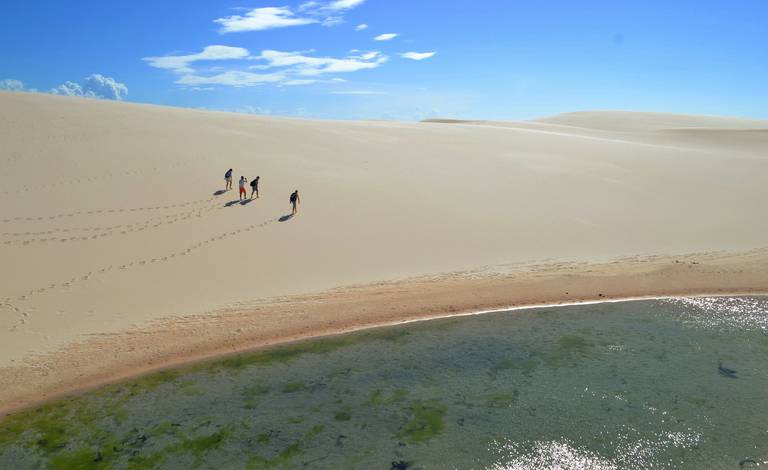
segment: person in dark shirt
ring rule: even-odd
[[[233,170],[229,169],[225,174],[225,181],[226,183],[225,190],[228,190],[232,189],[232,174]]]
[[[291,194],[290,198],[290,202],[292,206],[292,215],[296,214],[298,210],[297,207],[299,203],[300,205],[300,199],[298,190],[296,190]]]
[[[249,198],[253,199],[254,193],[256,196],[256,198],[259,198],[259,191],[258,186],[260,178],[258,175],[255,179],[250,182],[250,185],[252,189],[251,197]]]

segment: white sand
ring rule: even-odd
[[[201,314],[277,296],[317,292],[331,288],[539,260],[599,261],[634,255],[748,250],[768,245],[768,122],[726,118],[614,112],[573,113],[529,122],[416,123],[291,120],[39,95],[1,92],[0,107],[0,300],[0,366],[9,366],[92,337],[138,327],[171,315]],[[244,206],[224,204],[237,199],[237,178],[261,176],[262,198]],[[288,195],[298,188],[303,202],[298,216],[284,223],[276,220],[289,212]],[[235,168],[235,190],[217,197],[226,168]]]

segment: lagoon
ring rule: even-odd
[[[715,297],[633,301],[529,309],[415,323],[295,343],[153,374],[31,409],[0,420],[0,468],[357,468],[366,469],[691,468],[747,468],[768,462],[768,299],[761,297]]]

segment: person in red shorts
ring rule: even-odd
[[[247,193],[246,189],[247,179],[243,176],[242,175],[239,181],[239,199],[242,200],[247,199]]]

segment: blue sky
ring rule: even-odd
[[[4,0],[0,17],[0,87],[120,99],[173,106],[337,119],[420,119],[435,116],[498,119],[524,119],[577,110],[617,109],[730,115],[768,119],[768,29],[768,0],[589,1],[555,0],[426,0],[204,1],[180,0],[115,2],[102,0],[54,1]]]

